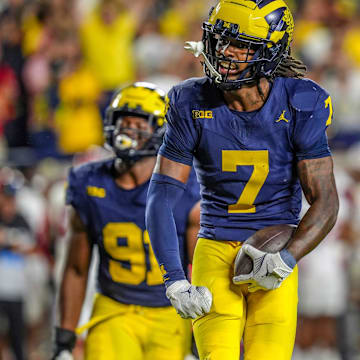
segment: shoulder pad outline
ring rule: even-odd
[[[289,102],[292,107],[297,111],[310,112],[314,110],[320,98],[323,98],[324,100],[330,96],[320,85],[309,79],[290,79],[285,86],[289,97]]]

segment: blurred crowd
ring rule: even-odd
[[[102,148],[102,116],[114,90],[136,80],[154,82],[165,90],[185,78],[203,75],[199,60],[183,50],[184,40],[201,40],[201,24],[216,0],[0,0],[0,359],[48,359],[51,349],[51,323],[54,318],[54,299],[61,271],[67,237],[64,201],[65,180],[69,166],[110,155]],[[326,240],[311,254],[300,263],[301,274],[299,292],[299,329],[294,359],[360,360],[360,91],[360,4],[358,0],[287,0],[295,16],[295,30],[292,53],[306,63],[309,77],[318,82],[331,93],[334,107],[334,119],[328,134],[335,161],[335,172],[341,205],[338,223]],[[81,348],[77,357],[81,360]]]

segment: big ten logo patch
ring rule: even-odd
[[[192,110],[192,117],[194,120],[197,119],[212,119],[213,117],[213,112],[209,110]]]
[[[104,188],[101,188],[93,186],[87,186],[87,193],[89,196],[103,198],[106,196],[106,192]]]

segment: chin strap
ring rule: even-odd
[[[210,72],[214,77],[215,82],[220,83],[222,79],[222,75],[215,69],[208,59],[205,53],[204,52],[204,45],[202,41],[194,42],[196,41],[186,41],[185,44],[184,48],[192,53],[195,57],[199,57],[201,54],[203,57],[204,61],[208,68]]]

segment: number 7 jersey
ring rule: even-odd
[[[326,133],[326,129],[332,120],[332,107],[330,95],[313,81],[307,79],[275,78],[267,100],[260,110],[249,112],[240,112],[229,109],[223,98],[222,94],[209,78],[195,78],[186,81],[174,87],[169,93],[169,101],[167,115],[167,128],[163,144],[159,152],[162,156],[187,165],[194,165],[201,188],[201,228],[198,236],[211,239],[244,241],[256,231],[264,227],[276,224],[298,224],[301,207],[301,191],[296,167],[297,161],[330,156]]]
[[[87,229],[88,237],[92,244],[98,244],[100,261],[98,271],[98,289],[100,293],[122,303],[153,307],[169,306],[170,302],[166,299],[162,275],[150,244],[149,236],[145,226],[145,217],[146,199],[149,181],[142,184],[131,190],[123,189],[115,183],[114,159],[88,163],[70,170],[66,198],[66,203],[74,207]],[[184,194],[175,210],[175,219],[179,241],[180,253],[182,257],[182,263],[185,271],[187,262],[185,251],[186,247],[185,236],[189,213],[199,198],[199,187],[193,175],[189,180]]]

